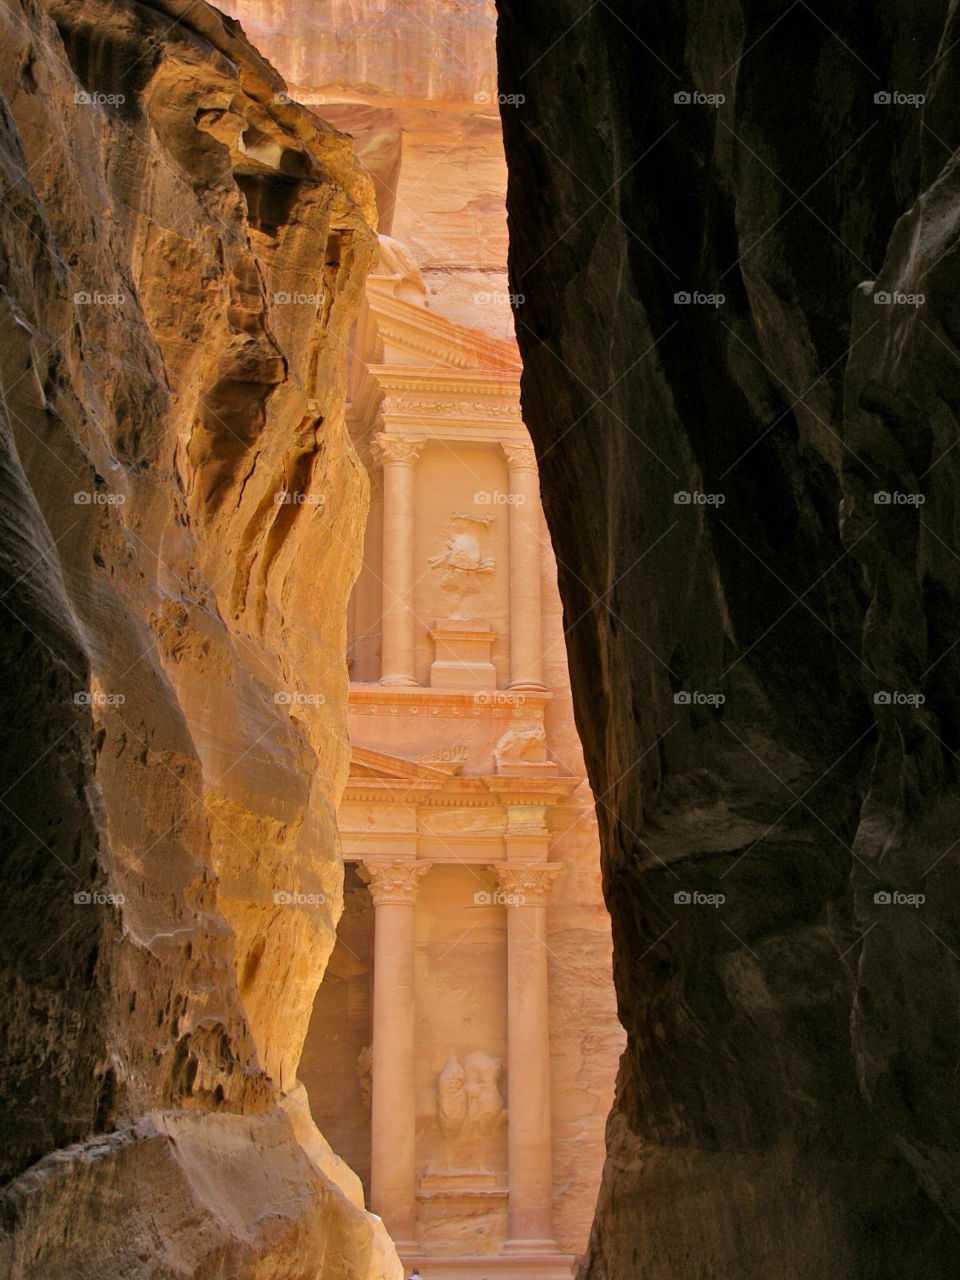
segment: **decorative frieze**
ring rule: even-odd
[[[522,419],[519,405],[495,401],[439,399],[431,400],[392,395],[385,395],[382,405],[384,413],[391,416],[433,419],[458,418],[483,421],[490,420],[515,422],[520,425]]]

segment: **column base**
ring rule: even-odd
[[[544,683],[537,681],[529,681],[520,680],[509,683],[508,689],[512,691],[519,691],[542,692],[546,691],[547,687]]]
[[[420,687],[419,682],[411,676],[401,675],[389,675],[381,678],[378,682],[381,685],[387,687]]]
[[[502,1248],[503,1254],[513,1256],[535,1256],[540,1255],[555,1256],[560,1254],[559,1246],[553,1239],[507,1239]]]

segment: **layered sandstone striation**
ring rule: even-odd
[[[2,1274],[20,1277],[208,1276],[396,1279],[401,1268],[378,1220],[364,1213],[358,1184],[314,1129],[295,1071],[342,901],[335,813],[347,770],[345,607],[358,564],[367,485],[344,428],[345,343],[376,243],[374,191],[347,138],[283,95],[284,83],[230,21],[204,2],[13,0],[0,11],[0,162],[2,169],[0,308],[3,713],[8,732],[0,785],[4,865],[2,1042],[3,1132]]]
[[[539,453],[544,502],[559,562],[578,721],[599,814],[620,1008],[629,1036],[608,1131],[608,1163],[583,1280],[953,1276],[957,1243],[958,867],[956,850],[960,587],[957,515],[958,243],[957,15],[945,0],[918,9],[886,2],[860,10],[697,0],[617,6],[500,0],[500,91],[527,97],[502,111],[510,177],[511,287],[527,299],[517,313],[525,416]]]

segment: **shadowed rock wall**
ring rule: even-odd
[[[186,1276],[396,1278],[401,1268],[379,1222],[363,1213],[358,1184],[313,1128],[295,1069],[342,901],[335,813],[347,769],[345,606],[358,565],[367,483],[344,430],[345,343],[375,244],[373,191],[347,140],[304,109],[277,99],[285,85],[219,12],[201,2],[14,0],[0,11],[0,389],[0,608],[4,749],[0,771],[0,941],[5,979],[0,1006],[0,1083],[5,1099],[0,1156],[4,1178],[0,1272],[19,1277]]]
[[[958,754],[960,739],[957,242],[960,196],[955,5],[635,1],[627,6],[500,0],[500,91],[526,100],[501,106],[510,175],[511,290],[527,300],[517,311],[525,417],[537,445],[546,510],[560,566],[577,715],[599,813],[621,1015],[630,1035],[608,1130],[608,1162],[583,1279],[954,1275],[958,1200]]]

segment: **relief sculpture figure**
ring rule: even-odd
[[[492,574],[496,567],[495,557],[483,551],[479,535],[494,521],[492,516],[479,517],[458,513],[452,516],[454,530],[448,538],[442,551],[429,558],[428,563],[431,568],[442,568],[441,586],[455,596],[448,616],[457,618],[471,616],[466,608],[467,600],[478,592],[483,576]]]

